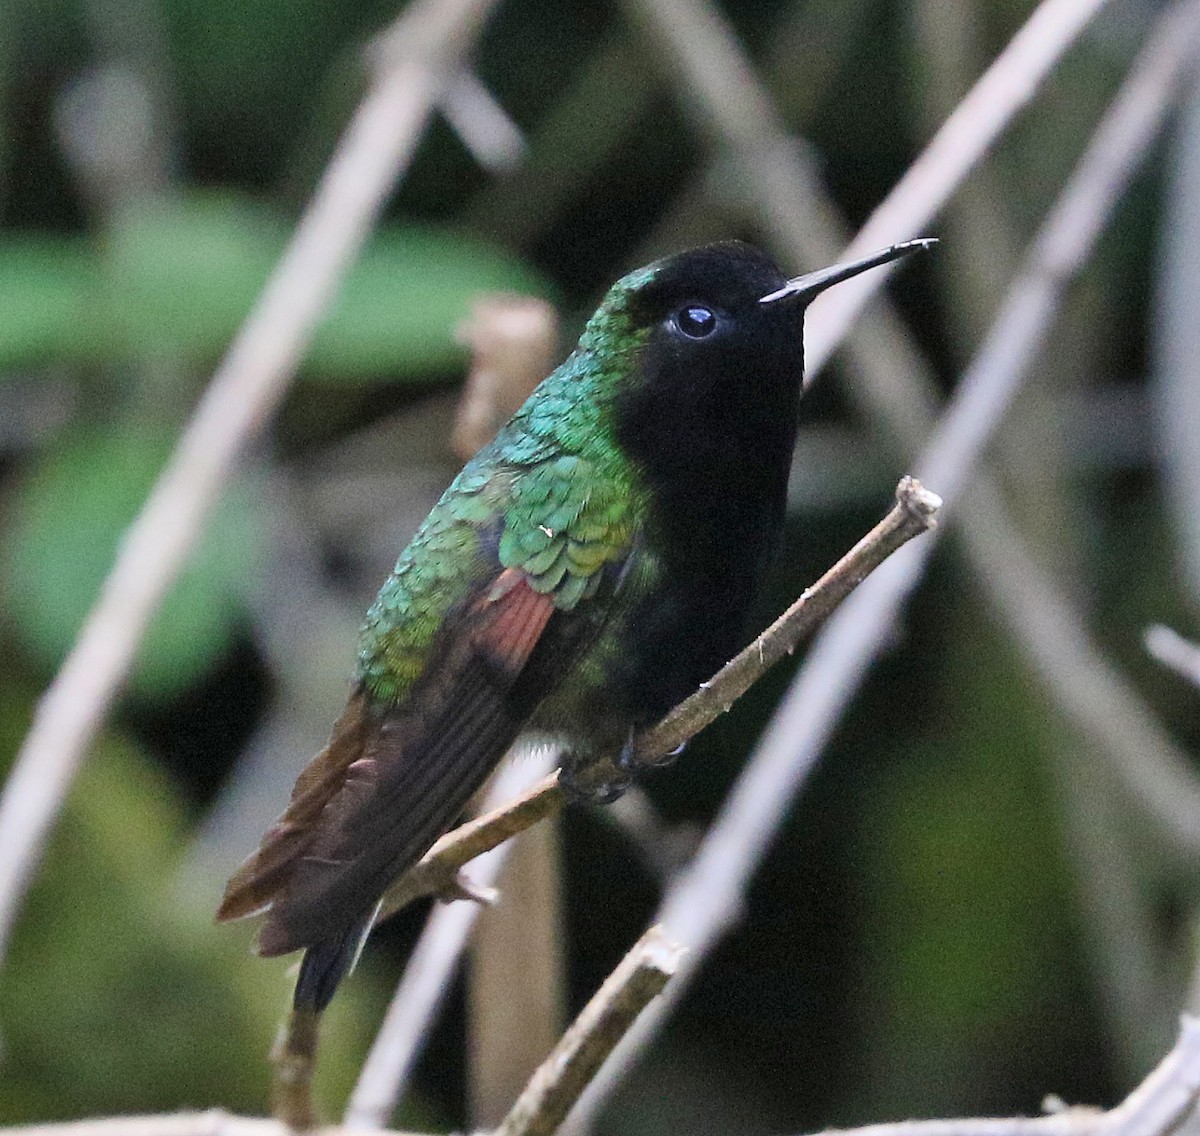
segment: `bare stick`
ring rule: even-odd
[[[220,1109],[213,1109],[200,1112],[181,1112],[168,1114],[109,1117],[67,1122],[0,1128],[2,1136],[295,1136],[294,1131],[278,1120],[235,1115]],[[378,1136],[425,1136],[418,1133],[387,1130]],[[345,1130],[332,1126],[315,1130],[332,1136]]]
[[[881,239],[884,244],[921,232],[1039,89],[1042,83],[1103,7],[1107,0],[1043,0],[954,110],[882,203],[873,211],[844,254],[850,259],[874,248]],[[886,283],[887,268],[869,281],[851,280],[823,300],[815,333],[807,341],[806,352],[811,376],[821,369],[869,299]]]
[[[1200,1020],[1184,1016],[1176,1045],[1148,1076],[1119,1105],[1105,1112],[1094,1108],[1075,1107],[1038,1117],[992,1118],[915,1121],[875,1124],[849,1130],[829,1129],[817,1136],[1170,1136],[1195,1109],[1200,1091]]]
[[[794,145],[718,9],[702,0],[626,0],[627,11],[654,34],[690,97],[684,109],[690,109],[729,146],[750,175],[749,183],[765,223],[786,247],[806,249],[810,263],[827,262],[836,252],[813,234],[829,231],[827,211],[820,206],[823,193],[796,192],[815,180],[799,158]],[[919,234],[1017,115],[1104,4],[1106,0],[1043,0],[951,115],[845,251],[846,258]],[[844,283],[816,301],[806,337],[806,382],[814,379],[868,300],[883,286],[891,270],[885,269]]]
[[[1195,685],[1200,687],[1200,646],[1186,639],[1171,628],[1161,625],[1154,625],[1146,629],[1144,636],[1144,645],[1148,653],[1159,662]]]
[[[848,594],[898,548],[935,525],[941,499],[907,476],[897,486],[897,502],[887,515],[766,630],[698,690],[635,740],[634,756],[648,763],[672,752],[720,716],[765,673],[819,626]],[[511,802],[465,824],[442,837],[419,862],[395,883],[385,896],[381,918],[391,913],[428,894],[459,895],[463,885],[457,873],[465,863],[563,807],[567,798],[557,783],[557,775],[551,775]]]
[[[502,1119],[535,1070],[557,1042],[567,1021],[565,899],[559,826],[552,823],[533,827],[511,843],[507,864],[497,884],[503,900],[481,912],[471,942],[467,969],[468,1115],[472,1129],[491,1129]]]
[[[791,652],[806,635],[826,621],[839,604],[883,562],[914,537],[935,526],[942,499],[924,488],[919,480],[907,476],[898,483],[894,508],[748,647],[726,665],[714,677],[636,741],[635,754],[644,761],[674,751],[727,710],[733,700],[742,696],[767,670]]]
[[[51,827],[86,750],[134,660],[143,633],[182,566],[243,449],[276,408],[309,343],[317,323],[414,151],[434,102],[495,0],[424,0],[400,19],[386,38],[375,79],[347,129],[285,253],[212,380],[140,514],[125,535],[113,567],[68,657],[40,702],[0,801],[0,958]]]
[[[549,1136],[557,1130],[581,1092],[645,1007],[660,993],[676,970],[683,949],[668,940],[661,927],[653,926],[638,940],[594,995],[537,1071],[495,1132],[495,1136]]]

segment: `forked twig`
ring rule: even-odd
[[[903,478],[897,488],[897,503],[887,515],[769,628],[688,699],[635,741],[635,754],[646,761],[664,756],[716,719],[770,667],[793,649],[875,568],[900,546],[935,525],[940,499],[911,478]],[[551,775],[509,803],[445,835],[385,896],[382,914],[392,913],[423,895],[440,894],[453,898],[470,897],[476,889],[458,874],[463,865],[564,806],[567,797]],[[349,1106],[346,1123],[362,1128],[381,1126],[393,1109],[423,1033],[417,1026],[434,1003],[426,999],[416,1006],[398,991]],[[443,972],[461,952],[474,917],[469,911],[456,914],[437,912],[438,923],[447,924],[445,937],[438,939]],[[393,1013],[404,1021],[403,1028],[388,1026]],[[407,991],[411,979],[407,972],[402,984]]]

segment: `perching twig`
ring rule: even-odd
[[[661,992],[676,969],[682,948],[668,940],[660,927],[653,926],[639,939],[594,995],[537,1071],[495,1132],[495,1136],[553,1136],[581,1092],[640,1013]]]
[[[114,565],[65,662],[38,705],[34,721],[0,797],[0,960],[50,829],[87,748],[135,658],[142,635],[178,573],[247,443],[275,410],[311,338],[318,321],[414,151],[432,107],[495,0],[426,0],[406,11],[389,34],[372,85],[343,136],[310,205],[258,301],[218,369],[146,503],[121,542]]]
[[[635,740],[634,752],[639,759],[652,761],[667,755],[705,728],[830,615],[840,602],[894,551],[935,524],[941,499],[907,476],[897,485],[897,503],[886,516],[768,628],[697,691]],[[385,895],[381,918],[422,897],[431,894],[455,894],[462,884],[457,871],[470,860],[563,807],[566,798],[554,775],[542,780],[517,799],[446,834]]]
[[[490,897],[478,891],[477,883],[464,879],[458,872],[465,864],[549,816],[561,810],[565,799],[557,785],[557,774],[553,774],[540,781],[516,798],[463,824],[440,838],[417,864],[402,876],[385,894],[380,914],[381,921],[418,899],[430,895],[476,899],[486,902]]]
[[[865,576],[897,548],[934,525],[940,500],[912,478],[903,478],[897,488],[897,503],[888,515],[769,628],[697,692],[635,741],[635,754],[644,760],[662,757],[717,718],[772,665],[792,650]],[[397,991],[350,1102],[345,1122],[354,1127],[376,1127],[386,1122],[413,1061],[423,1032],[476,915],[466,904],[437,911],[419,946],[421,965],[412,963]],[[425,895],[440,894],[452,898],[479,898],[476,885],[463,880],[458,871],[463,865],[564,806],[566,798],[553,775],[542,780],[517,799],[448,833],[386,893],[381,918]],[[425,972],[438,978],[420,979]]]
[[[890,512],[747,648],[727,664],[710,681],[637,739],[635,752],[645,760],[673,752],[728,709],[731,702],[746,692],[768,669],[794,650],[798,642],[814,628],[820,626],[846,597],[892,554],[914,537],[935,526],[942,503],[940,496],[925,489],[917,479],[905,476],[896,487],[896,504]]]

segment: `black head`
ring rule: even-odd
[[[643,378],[675,388],[680,395],[709,396],[722,400],[725,395],[761,396],[766,388],[792,385],[799,377],[803,365],[802,304],[761,304],[760,299],[786,286],[787,277],[765,253],[744,243],[724,243],[682,252],[647,268],[645,282],[629,291],[627,309],[632,326],[647,334],[641,352]]]
[[[896,246],[861,260],[791,279],[763,252],[740,242],[706,246],[672,256],[628,275],[612,288],[596,319],[608,319],[613,339],[624,340],[637,359],[616,381],[617,434],[629,455],[667,474],[677,468],[720,467],[723,478],[750,464],[770,467],[773,480],[786,477],[803,377],[803,316],[808,303],[828,286],[933,243],[921,241]]]

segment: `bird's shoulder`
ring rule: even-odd
[[[601,462],[576,454],[561,454],[515,471],[497,551],[499,567],[521,569],[535,591],[553,596],[557,610],[569,611],[597,592],[606,565],[624,559],[634,541],[637,527],[636,497],[627,478]]]
[[[481,462],[468,465],[439,501],[401,555],[367,615],[360,642],[360,671],[370,689],[391,699],[399,697],[422,670],[438,635],[455,630],[455,621],[491,589],[504,572],[519,574],[537,594],[549,596],[558,612],[570,612],[599,592],[608,565],[623,562],[635,540],[637,512],[627,483],[600,463],[581,455],[557,454],[522,462]]]

